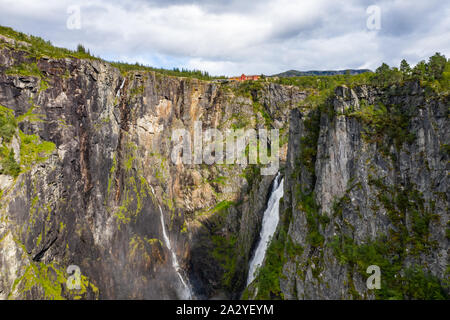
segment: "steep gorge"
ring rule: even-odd
[[[296,88],[270,84],[250,88],[234,83],[225,84],[165,76],[152,72],[121,72],[107,63],[89,59],[34,57],[12,39],[2,44],[0,55],[0,104],[12,112],[16,125],[12,140],[23,146],[21,135],[36,135],[36,146],[48,140],[55,146],[35,160],[29,168],[24,167],[24,147],[16,148],[17,161],[22,168],[19,176],[2,175],[1,270],[0,292],[3,298],[48,298],[75,297],[65,288],[66,268],[70,265],[79,266],[83,279],[82,290],[76,293],[76,298],[178,298],[178,277],[172,266],[172,258],[164,239],[159,210],[161,205],[168,235],[184,276],[190,281],[198,298],[237,297],[245,284],[246,272],[251,249],[257,239],[268,191],[273,177],[258,175],[258,166],[173,164],[170,158],[172,148],[171,133],[174,128],[185,128],[192,133],[195,121],[203,121],[203,128],[260,128],[267,124],[285,131],[289,110],[307,96]],[[32,65],[39,72],[28,75],[15,70]],[[284,155],[288,147],[285,139]]]
[[[448,196],[448,177],[449,105],[448,96],[426,91],[418,82],[409,82],[397,87],[381,88],[374,86],[338,87],[327,102],[312,110],[303,103],[311,91],[265,81],[239,83],[201,80],[169,76],[147,71],[122,72],[108,63],[95,59],[63,58],[35,55],[26,43],[4,37],[0,39],[0,100],[2,119],[2,165],[0,223],[0,298],[139,299],[180,299],[180,276],[187,281],[197,299],[232,298],[264,298],[307,299],[401,297],[405,284],[418,277],[443,295],[448,294]],[[280,170],[284,178],[284,196],[280,202],[280,222],[259,275],[245,291],[249,263],[258,240],[264,212],[275,175],[260,175],[261,165],[174,164],[171,160],[173,130],[183,128],[193,134],[196,121],[202,121],[203,129],[275,128],[280,130]],[[378,263],[382,270],[383,290],[376,294],[365,287],[365,267]],[[82,275],[81,290],[67,290],[68,265],[78,265]],[[174,268],[172,253],[172,249],[181,269]]]

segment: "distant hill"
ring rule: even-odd
[[[351,75],[359,74],[367,72],[372,72],[371,70],[367,69],[349,69],[345,70],[333,70],[319,71],[315,70],[311,71],[305,71],[291,70],[277,74],[271,76],[274,77],[288,77],[309,76],[318,76],[337,75],[341,75],[346,74],[347,70]]]

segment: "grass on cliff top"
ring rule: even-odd
[[[39,37],[18,32],[8,27],[0,26],[0,34],[17,41],[22,41],[27,43],[31,46],[21,46],[20,43],[16,43],[16,46],[29,52],[33,56],[39,58],[43,56],[47,56],[53,58],[69,58],[92,59],[100,59],[93,56],[89,53],[82,50],[80,46],[77,51],[53,46],[50,41],[46,41]]]
[[[448,94],[450,89],[450,62],[443,54],[437,53],[428,59],[428,61],[422,60],[413,67],[410,66],[406,60],[403,59],[399,67],[391,67],[384,63],[373,72],[368,72],[355,75],[345,74],[347,75],[319,76],[309,76],[278,78],[267,78],[272,82],[280,84],[297,86],[301,89],[309,91],[313,94],[308,98],[310,103],[317,105],[323,102],[327,96],[331,95],[337,86],[344,85],[350,88],[360,85],[371,85],[381,87],[388,87],[394,85],[400,85],[406,82],[413,81],[419,81],[422,87],[427,87],[440,94]]]
[[[193,70],[174,68],[172,70],[159,68],[156,68],[138,63],[137,62],[133,64],[124,62],[110,62],[110,64],[118,69],[123,73],[134,71],[154,72],[162,74],[171,76],[193,78],[203,80],[207,80],[222,79],[226,76],[211,76],[208,72],[199,70]]]
[[[16,47],[26,51],[38,59],[44,56],[46,56],[57,59],[64,58],[93,59],[96,60],[104,60],[93,55],[80,44],[76,50],[72,50],[55,46],[49,41],[47,41],[39,37],[25,34],[4,26],[0,26],[0,34],[12,39],[28,43],[30,46],[21,45],[20,43],[16,43]],[[137,63],[134,64],[122,62],[108,62],[113,66],[117,68],[124,73],[131,71],[152,71],[163,74],[173,76],[193,78],[204,80],[212,80],[214,79],[225,78],[224,76],[218,77],[209,75],[208,72],[197,70],[191,70],[175,68],[171,70],[147,66]]]

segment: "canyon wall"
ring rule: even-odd
[[[258,165],[173,164],[171,154],[175,142],[170,140],[173,129],[185,129],[193,133],[195,121],[202,121],[203,129],[278,128],[284,141],[280,151],[284,160],[287,148],[287,120],[290,110],[307,95],[295,88],[266,83],[255,86],[248,84],[212,82],[166,76],[152,72],[121,72],[104,61],[72,58],[59,59],[31,56],[27,50],[10,39],[2,44],[0,55],[0,103],[13,128],[12,136],[2,140],[3,149],[14,151],[15,162],[21,167],[15,178],[5,167],[0,176],[2,195],[0,235],[0,298],[50,298],[157,299],[178,298],[180,284],[172,264],[170,252],[164,243],[158,207],[162,208],[168,235],[181,267],[183,276],[189,282],[197,298],[236,298],[244,288],[250,253],[257,240],[267,195],[273,176],[261,176]],[[68,265],[79,266],[82,276],[82,289],[71,291],[66,288]]]
[[[164,238],[159,209],[173,251],[180,265],[180,274],[197,299],[303,299],[448,298],[449,212],[448,208],[449,112],[448,95],[436,93],[415,80],[392,86],[338,86],[326,102],[312,108],[306,101],[312,91],[262,80],[253,82],[206,81],[170,76],[148,71],[122,71],[99,59],[58,58],[35,54],[26,43],[1,36],[0,41],[0,189],[0,299],[180,299],[181,284]],[[261,175],[262,164],[239,165],[173,163],[171,155],[177,141],[172,141],[172,131],[184,128],[194,137],[196,121],[201,121],[204,129],[280,129],[280,171],[284,178],[284,195],[280,202],[280,222],[255,280],[246,288],[248,265],[258,240],[263,215],[275,174]],[[367,269],[372,264],[381,269],[381,290],[369,290],[366,285]],[[71,264],[81,271],[81,287],[70,291],[67,283]]]

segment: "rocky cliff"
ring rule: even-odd
[[[250,288],[250,297],[296,299],[448,299],[449,281],[449,161],[448,142],[450,137],[448,95],[439,94],[421,86],[417,80],[402,85],[383,88],[371,86],[337,87],[333,95],[317,109],[294,109],[291,115],[282,216],[282,220],[257,286],[259,291]],[[367,289],[366,280],[372,274],[366,271],[370,265],[379,266],[381,273],[381,285],[379,289]]]
[[[305,102],[314,91],[263,80],[252,82],[207,81],[166,75],[144,70],[125,70],[91,57],[82,58],[47,47],[44,53],[36,47],[36,38],[0,36],[0,189],[0,299],[96,299],[179,299],[183,278],[197,299],[224,298],[280,298],[291,299],[443,297],[448,294],[448,178],[449,96],[426,90],[417,81],[384,88],[374,86],[338,87],[326,102],[314,108]],[[280,129],[280,170],[284,176],[284,196],[280,204],[280,223],[258,275],[249,288],[245,288],[249,261],[258,240],[263,214],[274,175],[261,175],[262,165],[190,164],[171,161],[171,153],[178,141],[171,140],[174,129],[185,129],[194,136],[196,121],[201,121],[204,129]],[[379,265],[382,273],[382,289],[377,291],[366,289],[367,265]],[[79,289],[70,289],[66,281],[71,278],[69,266],[76,266],[82,275]],[[178,275],[170,248],[180,264]],[[165,241],[163,225],[170,245]]]
[[[182,269],[182,276],[190,283],[197,298],[223,297],[228,298],[238,297],[244,286],[251,250],[257,240],[267,195],[273,176],[261,176],[257,165],[242,166],[238,165],[175,164],[170,160],[174,142],[170,140],[173,129],[183,128],[193,133],[195,121],[202,121],[204,129],[279,128],[285,138],[281,149],[282,161],[286,154],[287,142],[287,120],[290,110],[306,96],[296,88],[267,83],[257,84],[223,83],[165,76],[154,72],[121,72],[107,63],[96,59],[58,58],[35,55],[26,42],[20,42],[4,37],[0,53],[0,102],[5,130],[10,129],[9,135],[2,135],[3,156],[1,182],[2,197],[0,235],[0,296],[7,298],[178,298],[179,281],[171,262],[171,256],[164,242],[159,210],[161,206],[168,235]],[[79,266],[82,277],[82,289],[71,292],[66,287],[68,265]]]

